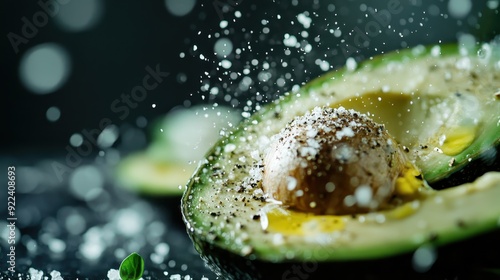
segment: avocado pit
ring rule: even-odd
[[[295,118],[271,140],[271,144],[264,159],[263,190],[272,198],[295,210],[317,214],[332,214],[339,215],[363,213],[391,208],[399,204],[402,198],[415,195],[423,185],[423,181],[418,170],[407,158],[403,150],[382,125],[376,123],[364,114],[341,107],[335,109],[317,107],[310,112]]]

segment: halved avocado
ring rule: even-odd
[[[307,279],[313,272],[327,272],[326,280],[338,275],[378,273],[402,277],[414,272],[411,265],[417,255],[429,248],[440,247],[438,254],[437,265],[445,255],[458,271],[475,259],[482,259],[480,255],[460,255],[464,252],[450,244],[493,231],[493,241],[484,247],[468,253],[492,256],[496,263],[500,257],[500,171],[497,153],[500,140],[500,46],[484,44],[481,49],[489,51],[487,56],[477,56],[475,51],[467,50],[454,45],[420,47],[398,51],[371,59],[355,69],[341,69],[327,74],[307,84],[296,92],[291,92],[259,111],[214,146],[189,182],[182,200],[182,211],[187,230],[200,254],[219,275],[231,279]],[[272,138],[297,116],[302,116],[317,106],[337,108],[341,106],[365,113],[378,123],[383,124],[405,151],[409,159],[421,170],[424,180],[432,185],[453,177],[457,171],[466,170],[471,161],[480,161],[488,172],[476,178],[457,178],[455,186],[442,190],[425,189],[412,199],[393,208],[351,215],[315,215],[294,210],[281,204],[264,193],[262,186],[265,152]]]

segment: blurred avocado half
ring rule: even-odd
[[[204,106],[199,105],[187,108],[175,108],[165,116],[154,121],[151,126],[151,142],[145,150],[136,152],[125,157],[118,165],[116,171],[116,177],[120,185],[142,194],[158,196],[180,196],[190,177],[211,146],[229,129],[239,123],[241,116],[236,110],[223,106]]]

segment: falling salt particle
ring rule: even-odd
[[[152,104],[152,108],[156,108],[156,104]]]
[[[214,45],[214,53],[220,58],[224,58],[231,54],[233,49],[233,45],[231,41],[227,38],[219,38]]]
[[[483,44],[479,50],[477,52],[477,56],[484,61],[488,61],[490,59],[492,52],[491,46],[488,44]]]
[[[210,279],[204,276],[202,276],[201,280],[208,280]]]
[[[372,201],[372,190],[369,186],[365,185],[363,185],[356,188],[354,195],[356,199],[356,201],[359,206],[364,207],[369,206],[371,201]]]
[[[317,205],[317,203],[315,202],[310,202],[309,207],[311,208],[315,208]]]
[[[431,50],[431,55],[435,57],[437,57],[441,55],[441,50],[439,45],[436,45],[432,47]]]
[[[290,47],[295,47],[297,44],[297,38],[293,35],[291,35],[287,33],[284,35],[284,39],[283,42],[285,46]]]
[[[303,196],[304,193],[303,190],[297,190],[295,193],[296,197],[300,197]]]
[[[227,153],[233,152],[236,148],[236,145],[234,144],[227,144],[224,148],[224,152]]]
[[[221,65],[224,69],[228,69],[231,68],[232,64],[232,62],[228,60],[223,60],[221,61]]]
[[[471,0],[449,0],[448,5],[448,10],[451,16],[457,18],[463,18],[469,14],[471,10],[472,6],[472,4]]]
[[[116,269],[112,269],[108,270],[108,272],[107,277],[108,275],[108,280],[121,280],[120,276],[120,272]]]
[[[323,62],[322,60],[319,64],[320,69],[323,71],[328,71],[330,69],[330,65],[328,61],[323,60]]]
[[[40,271],[33,268],[29,268],[29,272],[30,278],[32,280],[42,280],[43,274],[44,274],[43,271],[40,270]]]
[[[437,258],[437,253],[433,247],[429,246],[422,246],[415,251],[413,255],[412,261],[412,265],[414,270],[421,273],[426,272],[430,269],[435,262]]]
[[[357,67],[357,63],[355,59],[351,57],[349,57],[346,61],[346,66],[348,71],[354,71]]]
[[[51,280],[63,280],[63,279],[60,272],[55,270],[54,270],[50,272],[51,278]]]
[[[174,274],[170,276],[170,280],[181,280],[181,275],[179,274]]]
[[[224,29],[225,28],[228,26],[228,21],[224,20],[221,20],[219,24],[220,28]]]
[[[235,11],[234,15],[235,15],[236,18],[241,18],[242,14],[240,11]]]
[[[297,179],[291,176],[289,176],[286,178],[287,182],[287,190],[291,191],[295,189],[297,185]]]
[[[308,29],[310,27],[312,20],[310,17],[306,16],[306,14],[305,13],[301,13],[297,15],[297,19],[304,27],[304,28]]]

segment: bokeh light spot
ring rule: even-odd
[[[184,16],[191,12],[197,2],[194,0],[165,0],[165,4],[166,6],[168,11],[172,14],[176,16]]]
[[[71,32],[78,32],[87,30],[95,26],[99,21],[102,17],[103,11],[103,3],[99,0],[93,0],[77,1],[73,0],[64,5],[61,5],[59,13],[54,17],[57,23],[61,28]]]
[[[54,92],[62,86],[69,76],[70,68],[70,59],[65,49],[58,45],[53,43],[43,43],[45,44],[38,45],[27,51],[21,59],[20,66],[20,77],[21,81],[25,87],[34,93],[39,94],[46,94]]]

